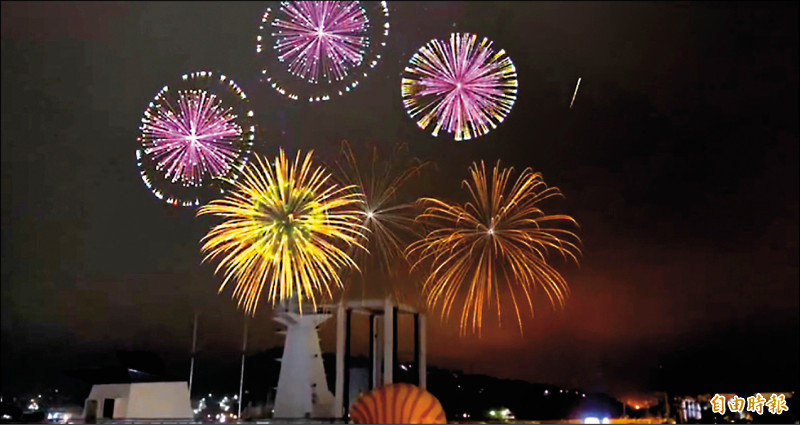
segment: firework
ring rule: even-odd
[[[261,56],[265,66],[262,70],[262,81],[270,85],[280,93],[292,99],[307,99],[312,102],[329,100],[332,94],[342,95],[358,86],[358,79],[366,76],[380,61],[380,51],[385,45],[389,30],[387,2],[331,1],[285,1],[267,9],[262,19],[257,40],[257,53]]]
[[[542,288],[553,305],[562,305],[568,293],[567,281],[548,263],[549,254],[554,252],[577,263],[580,241],[576,233],[556,227],[563,223],[578,225],[571,217],[564,215],[546,215],[538,206],[547,199],[562,196],[558,188],[546,186],[540,174],[528,169],[524,170],[513,185],[510,185],[512,168],[501,169],[498,162],[489,181],[483,162],[479,166],[474,163],[470,168],[471,181],[462,181],[472,197],[465,205],[447,203],[436,199],[425,198],[421,200],[427,207],[418,218],[430,229],[424,238],[409,246],[407,254],[416,259],[411,267],[416,268],[425,263],[431,265],[423,286],[429,307],[441,307],[443,317],[449,316],[455,300],[463,295],[460,327],[463,334],[470,324],[473,332],[480,331],[484,308],[495,304],[499,319],[501,289],[509,295],[522,331],[521,305],[527,304],[533,314],[532,293],[536,286]]]
[[[419,175],[421,169],[431,164],[414,159],[403,160],[407,153],[407,145],[397,144],[391,157],[383,159],[374,146],[370,155],[356,155],[348,141],[343,141],[341,148],[341,162],[336,162],[337,178],[343,185],[352,186],[363,198],[361,214],[362,224],[367,230],[367,251],[354,250],[353,256],[364,274],[373,268],[384,273],[384,277],[393,277],[398,270],[398,262],[404,259],[403,253],[414,233],[414,202],[402,202],[399,191],[408,180]]]
[[[510,112],[516,99],[518,83],[516,69],[504,50],[495,51],[490,40],[484,38],[479,42],[476,34],[450,34],[449,43],[435,38],[413,55],[403,74],[401,88],[403,103],[409,115],[423,130],[433,125],[432,135],[437,137],[440,130],[453,134],[456,141],[467,140],[484,135],[501,123]]]
[[[234,297],[245,311],[254,314],[262,292],[266,288],[266,299],[274,305],[296,297],[301,312],[303,300],[309,300],[316,308],[316,297],[320,295],[332,297],[332,288],[341,286],[340,269],[358,267],[346,251],[348,246],[362,247],[363,231],[360,212],[361,198],[348,187],[343,187],[333,183],[329,173],[322,168],[313,166],[311,152],[302,159],[300,153],[292,163],[282,151],[272,164],[258,157],[257,163],[246,167],[240,180],[230,183],[235,187],[225,198],[213,201],[199,209],[198,215],[211,214],[223,217],[225,221],[210,230],[203,240],[204,261],[221,258],[215,272],[224,271],[224,279],[219,289],[220,293],[230,281],[235,281]]]
[[[569,109],[572,109],[580,84],[581,80],[580,76],[577,81],[573,96],[571,101]]]
[[[234,178],[245,163],[252,148],[255,132],[253,113],[248,107],[246,94],[235,83],[223,74],[208,72],[197,72],[184,75],[178,83],[165,86],[159,91],[144,113],[141,123],[137,161],[143,181],[156,197],[174,205],[195,206],[223,190],[219,179]]]

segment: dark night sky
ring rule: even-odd
[[[573,293],[563,311],[540,308],[521,338],[514,326],[459,340],[456,327],[431,320],[429,364],[475,372],[620,393],[662,388],[668,378],[687,391],[786,391],[798,388],[798,3],[443,3],[390,3],[392,31],[381,65],[355,92],[324,104],[291,103],[258,83],[254,42],[263,3],[5,3],[2,11],[2,394],[30,388],[48,374],[81,363],[81,356],[108,353],[114,348],[149,349],[172,355],[183,368],[191,338],[192,310],[204,311],[199,343],[203,352],[236,355],[241,318],[228,294],[218,295],[210,266],[200,266],[199,240],[212,222],[193,218],[193,212],[160,204],[143,186],[134,163],[138,122],[147,103],[164,84],[192,70],[223,70],[249,93],[262,131],[256,151],[273,156],[279,149],[316,149],[325,160],[344,138],[387,145],[407,141],[413,154],[439,164],[435,182],[425,194],[463,200],[457,190],[470,162],[482,159],[543,171],[547,183],[561,187],[568,199],[553,205],[581,222],[585,255],[580,268],[562,266]],[[413,51],[433,37],[445,38],[452,30],[474,32],[492,39],[514,59],[520,78],[519,98],[506,122],[486,137],[460,144],[419,131],[401,108],[398,77]],[[258,350],[281,344],[265,308],[252,326],[251,348]],[[573,111],[567,108],[578,76],[583,78]],[[331,326],[323,334],[323,349],[333,349]]]

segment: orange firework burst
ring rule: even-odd
[[[233,295],[248,313],[254,313],[263,289],[267,287],[267,299],[273,303],[286,301],[295,296],[301,309],[304,298],[309,299],[316,308],[316,293],[332,297],[331,287],[341,287],[340,269],[358,266],[340,245],[363,248],[361,242],[364,236],[360,212],[362,201],[352,187],[343,187],[333,183],[329,173],[322,168],[313,166],[311,152],[302,159],[299,152],[293,164],[282,151],[272,164],[257,157],[258,164],[252,164],[245,168],[242,180],[230,182],[236,187],[227,197],[210,203],[199,210],[198,215],[211,214],[222,217],[226,220],[212,229],[203,239],[202,251],[206,253],[204,261],[222,257],[215,271],[225,270],[225,277],[219,289],[220,293],[229,281],[234,280],[236,285]]]
[[[344,185],[351,186],[363,199],[360,212],[362,225],[367,229],[367,250],[355,250],[353,254],[357,263],[364,272],[374,269],[391,278],[398,270],[397,260],[404,259],[404,251],[411,239],[416,236],[413,231],[414,217],[414,202],[403,202],[399,193],[400,189],[410,179],[419,175],[421,169],[430,164],[416,159],[403,160],[408,152],[406,144],[398,144],[389,158],[383,159],[374,146],[369,154],[362,156],[356,155],[348,141],[343,141],[341,148],[341,162],[336,161],[337,179]]]
[[[577,222],[567,215],[546,215],[538,206],[545,199],[562,196],[559,189],[545,184],[540,173],[525,169],[514,184],[509,185],[513,168],[500,168],[499,160],[489,181],[483,162],[474,164],[469,168],[471,179],[462,182],[471,195],[471,201],[462,206],[430,198],[419,200],[427,206],[418,219],[430,229],[425,237],[409,246],[406,253],[415,259],[412,269],[429,263],[431,267],[423,286],[429,307],[442,307],[442,317],[448,317],[457,297],[465,295],[460,322],[462,335],[471,321],[472,330],[480,332],[484,307],[495,303],[500,318],[500,286],[505,285],[511,298],[519,325],[522,331],[522,318],[519,305],[524,299],[533,315],[532,291],[538,286],[544,289],[552,305],[563,305],[568,292],[567,282],[548,262],[549,253],[554,252],[578,262],[580,239],[575,233],[556,227],[560,223],[567,223],[577,226]]]

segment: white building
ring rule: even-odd
[[[191,420],[193,416],[187,382],[147,382],[145,383],[105,384],[94,385],[85,403],[83,415],[86,420],[109,419],[180,419]]]
[[[334,402],[334,397],[327,385],[321,354],[317,326],[330,318],[330,314],[301,314],[287,310],[276,312],[274,319],[286,327],[286,336],[275,401],[273,417],[278,418],[330,418]]]

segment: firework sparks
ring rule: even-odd
[[[391,277],[398,271],[398,260],[404,259],[403,253],[414,233],[412,228],[414,223],[414,203],[402,202],[398,193],[403,185],[419,174],[422,169],[431,164],[414,159],[407,161],[401,159],[407,152],[407,146],[402,144],[396,146],[392,156],[384,159],[379,154],[377,148],[372,149],[371,155],[360,156],[355,154],[348,141],[343,141],[341,148],[341,163],[337,162],[337,176],[343,185],[351,185],[363,197],[362,212],[362,224],[366,229],[368,253],[362,250],[355,250],[354,257],[364,274],[373,267]]]
[[[263,79],[280,93],[294,100],[307,96],[310,102],[329,100],[332,93],[344,94],[358,86],[358,78],[367,76],[367,72],[378,64],[381,57],[379,50],[385,47],[389,29],[387,2],[332,1],[282,1],[274,11],[270,8],[264,14],[257,39],[257,53],[262,54],[268,63],[262,71]],[[287,80],[300,80],[317,89],[290,89],[284,86]]]
[[[494,168],[490,181],[487,177],[483,162],[470,166],[471,181],[462,181],[472,197],[466,205],[453,204],[425,197],[421,201],[428,206],[418,218],[430,229],[426,236],[408,247],[407,254],[415,259],[413,269],[429,262],[431,267],[423,285],[429,307],[442,307],[442,317],[448,317],[456,299],[463,295],[464,299],[460,322],[462,334],[471,325],[472,331],[480,332],[484,308],[495,304],[499,319],[501,286],[507,288],[521,331],[522,327],[521,304],[527,304],[533,314],[533,291],[536,286],[543,288],[552,305],[563,305],[568,292],[567,281],[547,262],[549,253],[554,252],[577,263],[580,240],[575,233],[554,226],[560,223],[578,224],[567,215],[546,215],[538,206],[543,200],[562,196],[558,188],[546,186],[540,174],[526,168],[514,184],[510,186],[512,168],[501,169],[499,163]]]
[[[198,215],[211,214],[225,218],[224,222],[213,228],[203,239],[202,251],[206,254],[204,261],[222,257],[215,271],[225,270],[220,292],[232,280],[237,283],[233,295],[248,313],[255,313],[262,291],[266,287],[266,299],[274,305],[296,297],[301,311],[304,299],[310,300],[315,307],[317,295],[332,297],[332,288],[341,287],[340,269],[358,267],[346,251],[347,247],[355,246],[363,249],[363,228],[360,215],[361,199],[351,188],[332,184],[330,174],[322,168],[313,166],[311,152],[302,159],[300,153],[292,163],[282,151],[272,164],[258,158],[258,164],[246,167],[241,181],[231,182],[236,189],[223,199],[213,201],[199,210]]]
[[[224,175],[230,167],[230,163],[237,155],[235,143],[242,133],[242,129],[235,121],[236,117],[230,108],[224,109],[215,95],[199,90],[179,92],[176,106],[165,100],[162,108],[157,108],[143,126],[144,138],[149,141],[144,153],[152,155],[158,164],[157,168],[165,170],[165,176],[175,181],[179,179],[185,184],[199,186],[202,182],[204,177]]]
[[[214,185],[215,179],[233,177],[246,162],[255,136],[255,127],[252,123],[253,112],[247,109],[246,95],[236,84],[224,75],[207,72],[198,72],[184,75],[179,83],[161,89],[145,111],[140,128],[141,134],[139,138],[140,148],[136,154],[143,181],[159,199],[166,199],[170,204],[199,205],[201,188]],[[220,188],[213,188],[212,192],[219,193]]]
[[[415,53],[405,71],[402,79],[401,90],[404,105],[410,117],[415,119],[421,130],[433,125],[432,135],[436,137],[441,129],[454,135],[455,141],[466,140],[484,135],[501,123],[510,112],[516,99],[518,83],[516,70],[513,63],[503,50],[495,51],[492,47],[492,42],[484,37],[479,43],[477,35],[453,33],[448,43],[441,40],[432,40]]]
[[[575,89],[570,105],[569,109],[572,109],[580,84],[581,80],[580,76],[577,81]]]
[[[366,33],[368,22],[365,10],[355,1],[330,2],[320,1],[285,2],[282,8],[288,20],[277,19],[273,24],[278,34],[275,48],[278,53],[280,61],[286,63],[291,73],[312,83],[317,83],[320,74],[330,82],[344,79],[350,68],[360,65],[365,53]]]

